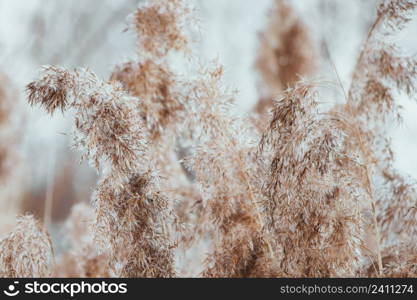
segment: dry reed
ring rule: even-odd
[[[38,222],[31,215],[27,215],[18,218],[17,223],[13,230],[5,237],[0,242],[0,277],[48,277],[51,275],[53,263],[53,252],[50,237]]]
[[[186,253],[197,244],[203,245],[208,253],[197,275],[205,277],[332,277],[377,276],[403,277],[416,276],[416,184],[394,169],[392,149],[386,132],[398,117],[397,92],[414,98],[416,91],[417,64],[414,58],[407,57],[387,38],[403,28],[417,5],[417,1],[405,0],[383,1],[359,55],[345,103],[326,110],[321,104],[320,88],[327,88],[322,82],[299,80],[299,76],[313,72],[314,53],[308,51],[312,44],[306,28],[286,1],[276,1],[267,31],[261,35],[262,50],[257,62],[261,75],[261,95],[270,101],[271,115],[258,111],[262,126],[254,126],[250,119],[235,113],[236,94],[224,86],[223,67],[216,62],[203,63],[196,58],[188,29],[196,21],[193,8],[184,0],[158,0],[142,3],[132,15],[131,29],[137,36],[137,58],[116,67],[108,81],[101,80],[92,71],[80,68],[71,70],[55,66],[44,66],[38,79],[27,85],[28,103],[41,106],[50,114],[59,110],[74,113],[73,144],[98,172],[100,177],[92,198],[92,205],[77,204],[66,224],[68,251],[59,257],[54,268],[51,264],[52,250],[48,235],[32,217],[22,217],[13,232],[0,242],[0,275],[18,277],[51,275],[81,277],[119,276],[124,277],[171,277],[183,275],[184,265],[177,261],[179,252]],[[174,56],[189,65],[191,76],[185,76],[171,63]],[[369,238],[374,242],[372,247],[367,244]]]

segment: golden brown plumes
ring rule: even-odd
[[[148,55],[158,58],[162,57],[172,50],[185,50],[188,44],[188,40],[184,30],[184,25],[190,25],[190,9],[187,5],[187,2],[182,0],[154,0],[140,4],[134,15],[133,25],[137,35],[139,47],[139,55],[147,56]]]
[[[314,66],[315,52],[313,43],[310,38],[308,30],[305,25],[296,14],[291,6],[286,1],[280,0],[276,0],[269,14],[269,20],[266,31],[260,34],[259,40],[260,40],[259,52],[256,63],[256,66],[260,73],[261,77],[261,82],[259,83],[260,95],[260,99],[256,107],[256,111],[262,114],[269,110],[272,106],[272,99],[288,87],[292,85],[299,80],[300,76],[305,76],[310,74],[313,70]]]
[[[101,81],[91,71],[80,69],[71,71],[58,67],[45,67],[39,79],[27,85],[29,103],[42,105],[49,114],[57,110],[75,112],[74,144],[99,172],[100,177],[94,193],[91,207],[81,204],[75,206],[66,226],[68,250],[60,256],[53,275],[83,277],[168,277],[197,275],[207,277],[331,277],[370,276],[417,276],[415,235],[417,227],[417,185],[393,169],[393,156],[386,128],[399,115],[395,97],[400,92],[412,97],[416,92],[417,64],[413,58],[406,57],[385,37],[404,25],[417,2],[408,0],[383,1],[357,64],[346,102],[330,109],[318,101],[322,83],[297,79],[312,71],[314,51],[305,27],[285,1],[277,1],[266,32],[261,37],[262,46],[257,63],[263,81],[260,87],[261,100],[256,122],[238,115],[234,106],[236,94],[223,86],[223,67],[214,62],[205,66],[192,56],[186,56],[190,40],[185,29],[193,19],[186,1],[174,0],[154,0],[140,5],[133,16],[133,27],[138,39],[137,59],[116,67],[108,83]],[[9,253],[0,253],[1,266],[15,267]],[[21,245],[22,241],[11,241],[15,234],[0,242],[2,248]],[[273,106],[270,119],[264,115],[269,105]],[[283,96],[272,101],[280,91]]]
[[[391,245],[395,242],[409,236],[415,236],[417,229],[416,227],[417,223],[417,187],[414,179],[405,177],[398,173],[388,173],[389,171],[396,172],[394,169],[388,170],[388,169],[384,171],[383,176],[382,188],[379,190],[377,195],[379,200],[380,212],[378,219],[380,223],[382,232],[382,241],[386,244]]]
[[[184,102],[187,96],[183,92],[183,83],[181,77],[170,68],[169,55],[178,50],[182,54],[188,54],[187,45],[190,41],[185,28],[194,23],[188,1],[178,0],[158,0],[140,4],[134,15],[133,30],[137,33],[138,45],[138,60],[126,63],[116,68],[110,79],[121,83],[124,89],[132,95],[142,99],[137,104],[139,111],[152,140],[157,143],[172,143],[178,134],[178,126],[184,118]],[[171,134],[171,142],[165,139]],[[165,148],[169,153],[174,150]]]
[[[49,235],[35,219],[31,215],[18,217],[17,224],[13,231],[0,241],[0,277],[50,277],[51,271],[53,261],[53,252]]]
[[[174,130],[176,135],[176,125],[182,121],[185,97],[182,93],[182,85],[180,77],[170,69],[168,54],[176,50],[184,54],[188,53],[187,46],[189,39],[185,31],[185,25],[189,26],[193,23],[187,1],[179,0],[157,0],[140,5],[135,13],[133,23],[134,29],[137,34],[139,60],[135,62],[129,62],[116,68],[110,79],[121,82],[125,90],[142,100],[138,105],[143,119],[153,139],[160,139],[163,132],[167,129]]]
[[[138,100],[128,96],[117,84],[103,82],[93,73],[84,69],[70,71],[54,66],[48,66],[43,68],[40,79],[31,83],[27,87],[29,104],[41,104],[49,113],[53,113],[57,108],[64,110],[71,108],[75,109],[75,133],[74,138],[75,146],[86,152],[83,156],[89,158],[94,167],[99,169],[103,161],[109,161],[115,174],[127,174],[133,169],[138,168],[141,159],[136,154],[144,149],[144,134],[140,118],[134,108],[134,103]]]
[[[164,130],[168,128],[172,129],[173,125],[181,120],[181,113],[184,109],[182,102],[183,97],[179,91],[178,84],[179,86],[178,77],[170,71],[169,67],[163,63],[158,64],[151,60],[147,60],[142,63],[136,63],[130,62],[116,68],[111,77],[111,79],[122,83],[124,89],[134,96],[138,97],[141,101],[137,103],[143,120],[153,139],[159,138]]]
[[[141,99],[136,105],[152,143],[149,158],[154,164],[153,168],[158,170],[158,174],[164,188],[164,198],[169,199],[168,210],[181,207],[186,208],[193,207],[196,198],[201,198],[190,180],[191,176],[187,172],[181,162],[185,155],[181,150],[181,142],[183,131],[182,125],[187,114],[186,109],[190,89],[187,85],[192,85],[179,75],[170,63],[170,55],[179,52],[180,60],[189,53],[188,44],[190,40],[185,29],[194,23],[188,1],[155,1],[139,6],[134,16],[133,26],[138,38],[138,60],[129,62],[117,67],[111,76],[111,80],[119,81],[130,94]],[[185,235],[195,229],[202,234],[201,230],[187,222],[165,225],[177,227],[176,236],[179,240],[178,250],[186,250],[187,246],[200,235],[196,234]],[[188,219],[192,211],[182,211],[182,222]],[[190,191],[194,197],[185,197],[183,191]]]
[[[205,277],[221,277],[225,278],[230,277],[238,278],[257,277],[278,277],[285,275],[276,271],[280,268],[274,265],[275,262],[269,251],[269,242],[264,241],[262,235],[257,235],[255,229],[247,230],[251,227],[257,227],[250,224],[245,224],[244,220],[234,220],[232,232],[226,232],[230,235],[230,239],[226,234],[221,241],[217,242],[216,248],[209,261],[213,263],[206,270],[203,275]],[[239,225],[240,221],[243,224]]]
[[[381,241],[389,245],[397,235],[414,235],[417,227],[417,220],[412,209],[417,203],[416,183],[404,177],[393,168],[393,154],[390,141],[387,137],[387,129],[389,122],[399,118],[398,106],[395,102],[395,96],[398,92],[407,94],[410,98],[416,95],[417,63],[415,58],[403,55],[398,47],[391,42],[386,37],[402,29],[409,20],[409,15],[417,6],[417,2],[408,0],[391,0],[382,2],[378,9],[377,17],[368,34],[365,44],[357,62],[344,111],[356,120],[360,126],[368,149],[367,153],[367,160],[372,171],[372,181],[379,184],[375,196],[377,218],[381,228]]]
[[[102,177],[98,185],[93,205],[96,210],[96,238],[101,244],[101,248],[110,247],[111,268],[116,276],[169,276],[173,274],[170,246],[161,231],[164,227],[166,203],[153,184],[149,186],[155,176],[148,173],[151,162],[148,157],[147,136],[144,131],[144,126],[136,105],[139,100],[129,96],[114,83],[103,83],[92,72],[81,70],[72,72],[56,67],[45,67],[42,78],[28,86],[29,102],[43,104],[50,113],[59,106],[49,96],[49,91],[58,89],[54,86],[47,88],[50,82],[65,82],[69,85],[59,85],[59,93],[68,97],[60,100],[65,103],[64,108],[74,108],[76,113],[74,139],[76,147],[84,152],[84,156],[89,158],[97,169],[102,171]]]
[[[255,262],[264,255],[270,256],[272,250],[268,249],[268,242],[262,241],[264,221],[260,204],[263,200],[260,186],[256,179],[256,164],[253,153],[255,143],[251,140],[250,131],[240,119],[232,117],[231,112],[233,108],[233,95],[222,87],[222,68],[215,64],[201,71],[200,78],[190,86],[192,96],[187,104],[190,108],[185,127],[193,129],[193,139],[196,144],[193,152],[186,162],[202,189],[203,206],[206,211],[206,218],[202,223],[206,230],[214,225],[214,253],[207,259],[207,269],[203,272],[203,276],[216,277],[230,277],[263,276],[253,268],[261,266]]]
[[[313,84],[299,82],[293,89],[287,90],[279,101],[275,103],[270,128],[263,138],[260,149],[263,153],[271,151],[269,178],[266,186],[269,197],[268,213],[270,217],[270,223],[283,254],[280,263],[283,272],[288,276],[332,277],[353,275],[360,264],[360,248],[363,225],[360,203],[366,201],[367,193],[362,182],[364,177],[360,165],[361,156],[359,151],[351,148],[349,139],[354,135],[348,120],[336,115],[319,113],[316,108],[317,104],[317,93]]]
[[[180,128],[186,115],[185,104],[189,96],[182,77],[177,74],[171,66],[169,56],[176,50],[180,50],[181,54],[187,54],[186,44],[190,42],[184,28],[189,26],[192,18],[191,10],[188,6],[188,1],[170,0],[163,1],[157,0],[139,6],[134,17],[134,29],[138,35],[138,60],[126,63],[117,67],[111,76],[111,80],[120,82],[124,89],[141,100],[136,102],[136,108],[140,115],[152,143],[152,149],[149,153],[149,158],[154,162],[160,176],[165,180],[164,185],[168,191],[180,190],[179,186],[188,189],[189,183],[184,169],[181,164],[178,149],[181,132]],[[169,192],[171,198],[177,198],[175,193]],[[169,26],[165,31],[164,26]],[[159,32],[162,27],[163,33]]]
[[[28,100],[31,105],[39,103],[44,106],[48,113],[53,113],[58,107],[63,112],[66,108],[68,98],[67,94],[70,90],[75,88],[74,76],[69,72],[61,68],[53,67],[44,67],[44,73],[55,73],[55,76],[43,76],[42,80],[37,82],[32,82],[27,86],[28,94]]]
[[[173,259],[170,242],[167,235],[166,223],[170,219],[167,201],[157,190],[147,174],[141,175],[137,174],[132,176],[119,193],[114,192],[111,186],[107,186],[107,181],[100,182],[97,193],[97,197],[101,202],[99,214],[106,214],[99,226],[104,226],[104,231],[109,237],[114,257],[121,266],[120,276],[125,277],[173,277],[175,273],[173,269]]]
[[[397,106],[395,105],[392,86],[396,86],[399,92],[404,92],[410,96],[414,96],[416,90],[415,85],[415,79],[417,75],[417,66],[416,62],[412,57],[402,57],[399,49],[392,45],[379,40],[373,41],[369,41],[371,48],[364,50],[362,61],[358,65],[355,71],[349,96],[349,107],[352,111],[351,113],[358,117],[367,116],[368,120],[374,118],[378,115],[382,120],[397,113]]]
[[[153,170],[158,169],[158,178],[163,179],[161,184],[164,188],[164,194],[157,197],[168,214],[180,201],[184,208],[193,204],[194,199],[183,197],[182,190],[196,191],[188,180],[185,170],[181,164],[181,154],[177,150],[181,133],[181,126],[186,115],[185,105],[188,95],[182,79],[170,65],[169,55],[179,50],[180,54],[188,54],[188,47],[189,40],[185,27],[193,23],[191,12],[187,1],[170,0],[162,1],[157,0],[140,5],[134,15],[133,28],[137,34],[138,44],[138,60],[129,62],[117,67],[109,80],[120,82],[125,90],[142,101],[136,101],[136,108],[140,115],[150,139],[151,149],[148,153],[148,159],[153,162]],[[130,268],[122,271],[129,276],[165,276],[156,269],[154,271],[142,269],[144,265],[160,262],[166,270],[173,267],[166,261],[172,261],[171,255],[160,246],[162,252],[158,253],[149,246],[149,251],[145,247],[141,253],[148,251],[149,261],[142,261],[146,258],[130,258],[131,262]],[[189,224],[172,224],[172,220],[167,219],[165,225],[165,231],[170,231],[169,227],[179,225],[181,229],[179,228],[182,244],[178,246],[184,248],[189,241],[183,238],[183,228]],[[165,234],[161,236],[161,242],[166,239]],[[136,235],[140,236],[139,229],[135,229]],[[162,257],[166,256],[166,259],[157,259],[158,256]],[[154,182],[152,178],[142,178]],[[173,269],[168,273],[173,275]],[[170,199],[167,204],[165,199]]]
[[[386,35],[392,35],[396,30],[400,30],[409,20],[408,15],[417,7],[417,3],[412,0],[390,0],[388,1],[382,1],[378,9],[377,17],[370,30],[354,71],[352,83],[349,92],[347,107],[350,113],[358,117],[367,117],[379,121],[377,118],[384,118],[396,112],[392,94],[392,85],[395,85],[399,92],[404,92],[412,97],[416,90],[416,86],[417,66],[415,58],[405,56],[401,53],[400,49],[386,39]],[[393,21],[396,25],[393,27],[389,26]],[[370,96],[367,93],[372,92]]]

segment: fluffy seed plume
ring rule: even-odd
[[[349,139],[353,134],[348,119],[335,115],[318,112],[315,84],[300,83],[285,92],[281,99],[274,104],[273,114],[269,129],[264,135],[260,145],[261,152],[269,162],[269,178],[266,184],[266,190],[269,197],[267,209],[269,221],[282,254],[279,258],[282,271],[286,276],[303,277],[301,276],[322,277],[353,276],[360,264],[361,242],[363,223],[360,203],[366,201],[366,191],[363,185],[363,173],[360,166],[360,152],[350,147]]]
[[[39,223],[31,215],[27,215],[18,218],[17,223],[12,232],[0,241],[0,277],[21,277],[25,278],[32,277],[49,277],[51,274],[53,259],[53,252],[49,235],[45,231]]]
[[[417,5],[415,0],[382,1],[358,59],[345,103],[330,108],[322,103],[320,93],[323,83],[298,79],[300,75],[308,75],[317,59],[306,27],[291,8],[288,1],[277,0],[266,30],[261,36],[257,67],[261,75],[259,112],[253,117],[240,116],[234,104],[240,95],[224,87],[223,67],[216,62],[205,64],[193,56],[190,34],[195,24],[190,3],[185,0],[156,0],[142,2],[131,16],[131,28],[137,38],[136,58],[115,68],[109,81],[101,81],[92,71],[81,69],[70,70],[54,66],[43,67],[38,79],[27,85],[28,103],[42,106],[48,114],[58,111],[74,113],[74,145],[100,174],[92,199],[92,206],[76,205],[68,221],[66,229],[69,245],[54,268],[54,275],[90,277],[169,277],[182,276],[225,277],[351,277],[355,276],[406,277],[416,276],[416,272],[417,186],[414,180],[399,173],[394,167],[394,158],[388,131],[398,118],[397,93],[413,97],[416,93],[417,64],[414,58],[405,56],[389,37],[405,27]],[[47,236],[30,217],[23,217],[14,231],[0,242],[0,274],[6,276],[49,275],[51,269],[47,259],[52,252]],[[4,115],[0,105],[0,127]],[[265,113],[269,105],[272,109],[270,116]]]
[[[372,171],[372,181],[379,184],[375,196],[375,203],[378,226],[381,232],[380,242],[388,245],[395,239],[404,235],[415,235],[417,222],[417,212],[414,208],[417,200],[416,183],[400,174],[393,166],[394,157],[388,131],[395,120],[399,118],[399,108],[396,102],[396,94],[403,93],[415,99],[417,80],[417,62],[414,57],[408,57],[388,38],[403,28],[410,19],[411,14],[417,6],[417,2],[409,0],[382,1],[378,8],[376,20],[371,27],[356,66],[344,111],[355,119],[360,124],[367,150],[367,160]]]
[[[95,168],[99,169],[102,160],[108,161],[115,175],[120,174],[129,174],[131,170],[137,169],[140,159],[136,154],[144,149],[144,135],[140,120],[134,108],[134,103],[136,99],[129,96],[116,84],[103,82],[91,71],[82,69],[71,71],[55,66],[46,66],[42,70],[39,80],[32,82],[27,87],[29,104],[39,104],[45,108],[47,112],[52,113],[57,109],[66,110],[71,108],[75,110],[75,124],[74,145],[82,151]]]
[[[145,276],[154,277],[171,276],[173,272],[164,272],[172,267],[172,258],[166,235],[161,239],[156,239],[161,233],[160,228],[166,220],[161,220],[165,214],[162,210],[166,207],[161,204],[161,196],[143,190],[153,178],[148,172],[150,164],[147,154],[147,136],[144,132],[142,122],[135,105],[139,100],[129,96],[114,83],[106,83],[101,81],[91,72],[84,70],[69,71],[56,67],[45,67],[40,79],[28,85],[29,103],[38,103],[46,107],[46,111],[53,112],[57,107],[75,110],[75,129],[74,136],[75,146],[92,162],[94,167],[103,170],[93,201],[96,212],[96,238],[102,242],[100,247],[110,246],[111,267],[116,276],[127,276],[134,277]],[[53,96],[57,93],[66,97],[59,100],[62,104],[58,104]],[[141,238],[147,247],[136,248]],[[58,86],[50,86],[51,82],[66,82]],[[161,260],[162,255],[168,256],[165,261]],[[146,218],[149,214],[150,221]],[[149,206],[144,205],[149,202]]]
[[[234,95],[222,86],[222,67],[214,64],[201,71],[199,79],[190,86],[190,98],[187,104],[188,115],[185,127],[193,129],[192,133],[195,143],[191,154],[186,161],[187,165],[194,175],[196,180],[202,189],[203,205],[206,211],[203,223],[204,228],[213,228],[214,249],[207,262],[207,267],[202,276],[215,277],[248,277],[263,276],[268,266],[259,262],[272,256],[272,249],[264,231],[264,221],[262,213],[261,204],[263,197],[256,175],[256,163],[253,156],[255,142],[250,139],[250,129],[238,118],[232,118],[230,112],[233,108]]]
[[[182,0],[156,0],[142,3],[138,8],[134,14],[133,26],[137,34],[138,42],[140,51],[146,51],[140,55],[149,55],[157,57],[162,57],[172,50],[182,50],[186,48],[188,44],[188,38],[184,31],[185,25],[189,24],[191,17],[190,8],[186,1]]]

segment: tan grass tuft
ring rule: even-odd
[[[26,215],[18,218],[17,223],[12,232],[0,241],[0,277],[50,277],[53,263],[53,251],[50,238],[43,227],[30,215]]]

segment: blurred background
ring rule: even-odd
[[[12,225],[16,214],[31,212],[50,226],[64,220],[75,202],[89,201],[96,179],[96,174],[85,162],[81,162],[78,154],[70,150],[71,118],[57,113],[52,118],[36,107],[32,108],[26,102],[25,85],[34,79],[40,66],[47,64],[61,65],[70,68],[87,66],[103,78],[108,78],[115,65],[122,63],[135,56],[135,35],[126,29],[128,25],[127,16],[133,12],[139,1],[135,0],[0,0],[0,234]],[[260,97],[259,83],[261,79],[256,64],[258,55],[262,50],[259,35],[268,26],[268,14],[275,0],[194,0],[201,23],[201,40],[195,46],[195,53],[205,60],[216,58],[224,65],[226,85],[239,91],[237,103],[243,114],[253,110]],[[368,30],[375,16],[377,0],[296,0],[287,2],[293,6],[296,15],[305,23],[314,54],[314,76],[336,82],[336,70],[345,89],[349,87],[352,70]],[[405,98],[401,98],[403,122],[392,130],[391,135],[395,149],[397,167],[403,172],[417,178],[417,104]],[[417,37],[417,17],[396,39],[407,54],[417,54]],[[339,93],[324,95],[329,104],[343,101]]]

